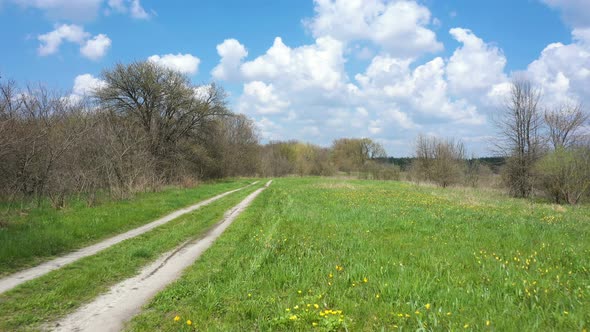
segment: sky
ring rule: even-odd
[[[262,141],[295,139],[324,146],[341,137],[367,137],[382,143],[390,156],[411,156],[415,137],[420,134],[463,140],[470,154],[478,156],[492,155],[494,138],[498,131],[493,123],[504,107],[512,78],[525,76],[543,91],[542,107],[550,109],[565,103],[590,104],[590,0],[276,0],[201,0],[197,1],[113,0],[0,0],[0,80],[13,79],[22,85],[39,83],[75,97],[89,94],[102,84],[101,72],[119,63],[148,60],[184,72],[197,86],[215,82],[225,88],[232,111],[248,115],[255,123]]]

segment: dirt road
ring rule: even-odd
[[[139,312],[142,306],[167,285],[180,277],[183,270],[195,262],[205,250],[209,248],[213,243],[236,218],[271,182],[270,180],[264,187],[257,190],[248,196],[236,206],[227,212],[222,220],[201,238],[184,244],[177,248],[159,257],[156,261],[142,269],[139,275],[124,281],[114,286],[106,293],[50,327],[56,331],[99,331],[104,332],[121,330],[126,322]]]
[[[199,203],[176,211],[150,223],[118,235],[112,237],[90,246],[78,250],[31,268],[12,274],[0,279],[0,294],[5,292],[27,281],[37,278],[61,267],[74,262],[82,258],[93,255],[116,244],[128,239],[141,235],[178,217],[207,205],[228,195],[258,183],[258,180],[250,185],[223,193],[203,201]]]

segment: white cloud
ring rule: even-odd
[[[576,29],[572,33],[574,42],[570,44],[554,43],[548,45],[541,53],[540,57],[531,63],[527,69],[527,74],[532,80],[543,88],[545,102],[551,104],[555,104],[567,101],[576,100],[586,103],[590,102],[590,45],[588,37],[588,30]]]
[[[271,84],[268,85],[260,81],[253,81],[244,85],[244,91],[239,102],[239,111],[248,114],[259,114],[264,115],[282,113],[289,106],[289,102],[281,99],[276,95],[274,86]]]
[[[90,74],[83,74],[77,76],[74,81],[73,93],[80,96],[85,96],[93,94],[96,90],[105,86],[106,82],[102,80],[97,78]]]
[[[74,21],[81,21],[90,20],[95,18],[104,0],[9,0],[9,1],[26,8],[34,8],[45,12],[48,17],[52,19],[66,19]]]
[[[59,26],[56,26],[54,30],[45,34],[40,35],[36,38],[41,42],[38,48],[38,54],[41,56],[56,54],[64,41],[74,43],[80,45],[80,51],[82,55],[90,59],[95,60],[102,58],[111,46],[111,41],[106,35],[102,34],[97,35],[91,38],[89,33],[85,31],[83,27],[75,24],[63,24]]]
[[[383,0],[315,0],[315,10],[316,14],[313,18],[306,20],[305,24],[315,37],[330,36],[343,42],[359,40],[368,40],[382,47],[388,54],[399,57],[414,57],[429,52],[442,51],[443,45],[437,41],[435,33],[427,27],[432,23],[430,10],[414,1],[406,0],[395,1]]]
[[[102,58],[107,52],[111,45],[111,40],[104,34],[99,34],[93,38],[86,41],[86,43],[82,46],[80,50],[82,55],[92,60],[96,60]]]
[[[590,27],[590,3],[586,0],[540,0],[549,6],[556,9],[560,10],[562,14],[564,20],[569,24],[574,27]]]
[[[217,45],[217,54],[221,57],[220,62],[212,71],[212,75],[215,79],[224,80],[232,80],[240,78],[240,66],[242,61],[248,54],[246,48],[235,39],[227,39],[222,43]]]
[[[7,1],[25,8],[34,8],[44,12],[49,19],[56,20],[60,20],[64,19],[76,22],[87,21],[95,19],[98,15],[103,7],[107,14],[111,12],[122,13],[128,13],[132,18],[139,19],[148,19],[152,16],[142,6],[139,0],[46,0],[7,0]]]
[[[184,74],[188,74],[193,75],[197,73],[200,62],[199,58],[190,54],[182,54],[180,53],[175,55],[174,54],[158,55],[153,55],[148,58],[148,62],[149,61],[156,63],[170,69],[178,71]]]
[[[454,28],[449,31],[455,39],[463,44],[463,45],[455,50],[448,63],[446,70],[448,81],[453,92],[459,94],[472,92],[474,90],[488,90],[493,85],[506,81],[506,76],[504,70],[507,61],[501,50],[495,47],[485,43],[468,29]]]
[[[152,16],[151,15],[147,13],[140,3],[140,0],[131,0],[130,7],[130,11],[131,17],[135,18],[136,19],[148,19]]]
[[[64,40],[75,43],[81,44],[91,35],[84,31],[83,27],[76,25],[63,24],[63,25],[56,27],[53,31],[37,36],[41,44],[38,48],[38,54],[42,56],[50,55],[56,53]]]

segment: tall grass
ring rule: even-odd
[[[406,330],[475,330],[530,331],[547,330],[582,331],[590,326],[590,212],[589,206],[564,210],[551,205],[504,198],[483,191],[443,189],[415,186],[404,183],[314,179],[280,179],[275,181],[182,278],[157,296],[142,314],[133,319],[128,331],[226,330],[348,330],[353,331]]]
[[[129,230],[149,222],[170,212],[226,191],[247,185],[250,181],[244,180],[226,181],[201,185],[194,188],[170,188],[161,192],[141,193],[130,199],[110,201],[91,207],[79,202],[66,209],[58,210],[45,206],[24,211],[19,214],[10,213],[10,219],[0,227],[0,276],[38,263],[65,252],[94,243],[109,236]]]

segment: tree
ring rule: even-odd
[[[548,129],[549,139],[554,149],[558,149],[560,147],[570,147],[578,143],[581,137],[580,129],[584,126],[585,122],[589,119],[589,115],[583,111],[581,104],[563,104],[551,111],[546,111],[544,114],[544,119]]]
[[[515,79],[512,83],[509,97],[500,118],[495,121],[500,131],[500,136],[497,146],[508,158],[504,171],[503,178],[505,183],[508,187],[511,195],[515,197],[527,197],[532,193],[534,178],[534,164],[542,154],[543,142],[541,134],[542,118],[539,108],[541,96],[540,90],[534,87],[531,82],[525,79]]]
[[[114,68],[103,71],[102,77],[106,84],[96,91],[96,97],[101,108],[108,111],[112,116],[117,116],[130,122],[142,129],[150,152],[154,160],[157,173],[163,174],[167,178],[172,178],[178,163],[178,157],[184,157],[179,148],[187,148],[182,143],[187,140],[197,141],[201,136],[201,129],[215,119],[231,114],[226,105],[226,96],[222,89],[213,84],[206,87],[197,88],[191,85],[187,76],[173,70],[148,61],[130,63],[129,65],[117,64]]]
[[[420,134],[416,141],[416,158],[414,162],[413,169],[419,179],[431,181],[444,188],[450,185],[460,182],[463,172],[465,161],[465,149],[463,143],[459,141],[457,142],[451,139],[442,139],[434,137],[426,137]]]
[[[357,139],[353,138],[342,138],[334,141],[332,145],[332,159],[339,170],[344,172],[361,171],[367,162],[374,159],[387,157],[386,156],[385,150],[380,143],[375,142],[368,138]]]
[[[574,205],[578,203],[590,190],[590,149],[584,147],[566,148],[559,146],[557,149],[543,157],[538,163],[537,168],[540,175],[540,185],[549,196],[558,204],[564,202]]]

